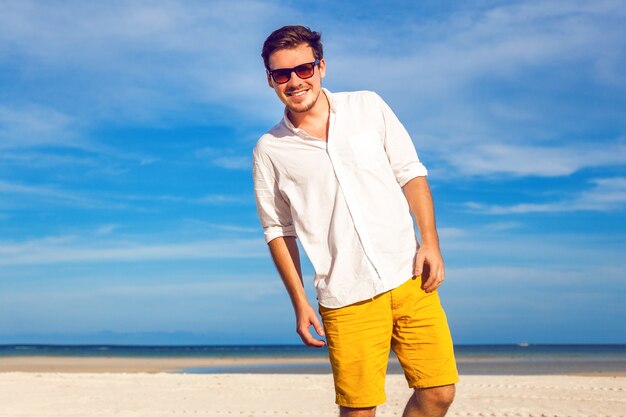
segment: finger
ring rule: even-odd
[[[323,325],[320,323],[318,318],[315,314],[312,318],[312,324],[315,330],[319,336],[325,336]]]
[[[430,285],[430,283],[433,277],[433,275],[431,272],[430,264],[425,260],[423,266],[421,276],[421,289],[425,289],[427,285]]]
[[[313,337],[309,330],[304,334],[301,334],[301,337],[305,345],[309,346],[310,347],[322,347],[326,344],[323,340],[319,340]]]
[[[430,276],[424,286],[424,290],[427,292],[431,292],[435,290],[440,286],[443,281],[443,265],[438,264],[431,267]]]
[[[437,285],[436,283],[436,279],[435,275],[431,273],[427,280],[423,283],[422,288],[425,292],[431,292],[436,289]]]
[[[437,263],[433,264],[427,263],[428,274],[423,274],[424,279],[423,280],[423,285],[422,287],[426,292],[430,292],[437,288],[438,272],[439,269]]]
[[[310,332],[307,328],[298,328],[297,332],[299,335],[302,341],[305,345],[309,346],[313,340],[313,338]]]
[[[304,344],[311,347],[323,347],[325,343],[321,340],[315,339],[312,335],[309,329],[308,324],[306,327],[302,327],[297,330],[299,331],[297,331],[301,338]]]
[[[313,337],[313,342],[308,346],[313,347],[320,348],[325,346],[325,342],[322,340],[314,339]]]
[[[414,271],[414,276],[418,276],[422,275],[424,262],[425,262],[425,257],[420,250],[417,254],[415,262]]]

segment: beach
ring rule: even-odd
[[[331,374],[291,373],[209,373],[201,374],[179,373],[184,369],[217,366],[256,366],[290,362],[294,364],[318,363],[323,358],[264,358],[254,357],[232,358],[170,358],[17,356],[0,358],[0,417],[131,416],[337,416]],[[626,377],[622,372],[612,373],[607,371],[598,374],[506,375],[462,375],[457,388],[457,396],[448,416],[571,416],[626,416]],[[389,374],[387,378],[387,402],[379,407],[378,416],[400,416],[403,406],[411,392],[401,374]]]

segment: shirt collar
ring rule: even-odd
[[[282,122],[290,131],[304,139],[317,139],[310,136],[307,132],[302,129],[296,128],[291,122],[288,117],[288,110],[286,106],[283,113],[283,118]],[[328,100],[330,108],[330,113],[336,113],[336,104],[332,93],[327,89],[322,87],[322,91],[326,96]]]

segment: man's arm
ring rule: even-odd
[[[325,344],[323,340],[314,339],[309,329],[312,324],[318,335],[324,336],[323,328],[319,321],[315,311],[311,306],[306,296],[301,273],[299,253],[295,237],[287,236],[272,239],[268,244],[269,249],[274,262],[292,302],[296,317],[296,330],[305,345],[312,347],[323,347]]]
[[[414,270],[415,275],[422,275],[422,288],[427,292],[431,292],[437,289],[441,284],[445,278],[444,269],[444,265],[439,246],[439,242],[435,220],[434,207],[431,192],[426,177],[422,176],[418,176],[410,180],[402,187],[412,213],[418,227],[421,239],[421,246],[417,252]]]

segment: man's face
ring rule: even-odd
[[[268,83],[270,87],[274,89],[278,97],[286,106],[292,112],[301,113],[306,112],[312,108],[318,100],[321,90],[321,80],[325,75],[325,64],[324,59],[321,59],[319,65],[315,67],[313,77],[306,79],[302,79],[294,72],[292,72],[289,81],[283,84],[277,84],[268,73]],[[268,61],[270,70],[295,67],[299,65],[315,61],[315,57],[312,49],[308,44],[304,43],[292,49],[280,49],[273,52],[269,57]]]

